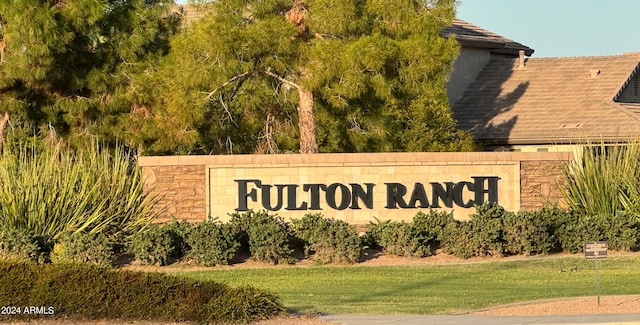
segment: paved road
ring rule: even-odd
[[[433,316],[429,315],[425,316],[419,315],[393,315],[377,316],[355,315],[328,315],[320,317],[322,320],[341,323],[345,325],[457,325],[465,325],[469,324],[476,325],[559,325],[598,324],[603,324],[612,325],[616,324],[625,325],[636,324],[640,325],[640,310],[638,314],[590,315],[578,316],[574,315],[568,316],[481,316],[459,315],[439,315]]]

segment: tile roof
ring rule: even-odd
[[[582,141],[587,138],[617,141],[640,135],[640,105],[616,103],[623,89],[639,69],[640,53],[615,56],[551,58],[532,58],[527,61],[524,69],[518,69],[518,60],[492,60],[479,74],[452,108],[454,116],[458,121],[459,127],[470,132],[479,140],[486,143],[503,144],[537,144],[572,143]]]
[[[622,106],[634,113],[640,115],[640,103],[620,103]]]
[[[439,33],[444,37],[454,34],[461,46],[477,47],[490,49],[492,52],[497,53],[509,54],[517,56],[519,50],[525,50],[525,55],[530,56],[533,54],[534,50],[526,46],[472,24],[460,19],[454,18],[452,22],[451,26],[445,28]]]

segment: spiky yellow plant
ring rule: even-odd
[[[116,149],[103,148],[97,145],[91,149],[83,151],[74,151],[61,145],[52,145],[34,142],[5,147],[0,155],[0,227],[28,229],[41,239],[42,243],[49,247],[63,234],[83,231],[90,232],[101,232],[114,239],[124,234],[134,232],[149,223],[155,216],[153,205],[159,200],[156,195],[143,191],[143,182],[141,172],[135,165],[135,159],[120,148]]]
[[[621,211],[625,211],[637,215],[640,211],[640,143],[637,139],[633,139],[627,143],[619,144],[612,144],[601,141],[597,143],[590,142],[585,146],[581,146],[578,152],[573,152],[576,159],[565,165],[564,173],[567,178],[567,187],[562,188],[565,199],[573,210],[590,215],[607,215],[612,216]]]

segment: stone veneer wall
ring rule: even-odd
[[[163,196],[159,204],[158,209],[163,210],[163,217],[155,221],[160,223],[170,221],[173,216],[181,220],[185,219],[191,222],[198,222],[204,220],[206,213],[206,195],[207,165],[176,165],[143,167],[143,177],[145,177],[145,189],[148,190],[152,188]]]
[[[566,207],[562,194],[559,188],[566,185],[566,180],[563,173],[563,167],[564,161],[521,161],[521,210],[528,210],[535,209],[547,203],[556,204]]]
[[[321,165],[326,163],[352,165],[358,165],[364,162],[377,164],[420,165],[428,164],[460,166],[517,164],[520,169],[520,191],[519,204],[521,210],[538,208],[546,203],[562,203],[559,188],[563,183],[562,164],[572,158],[571,152],[472,152],[470,153],[384,153],[362,154],[268,155],[191,156],[139,157],[139,164],[143,169],[146,190],[153,189],[164,196],[158,209],[164,209],[163,216],[157,222],[169,221],[172,217],[197,222],[206,219],[208,200],[207,196],[210,176],[210,171],[218,167],[232,170],[239,167],[262,168],[290,166]]]

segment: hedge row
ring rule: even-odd
[[[145,264],[156,264],[163,265],[176,260],[189,260],[199,265],[209,266],[230,264],[241,256],[249,256],[254,260],[274,264],[295,263],[294,252],[297,249],[308,255],[315,254],[316,260],[324,263],[339,262],[357,262],[363,248],[361,240],[354,227],[343,221],[324,218],[319,214],[309,214],[291,223],[286,223],[282,218],[263,212],[232,213],[229,223],[221,223],[214,220],[205,221],[195,225],[175,220],[162,226],[152,225],[143,231],[133,236],[127,246],[127,251],[135,255],[135,259]]]
[[[518,254],[543,254],[564,251],[575,253],[582,251],[584,243],[588,241],[606,240],[610,250],[626,251],[637,249],[640,242],[640,221],[639,217],[620,212],[614,215],[585,216],[555,207],[547,207],[533,211],[523,211],[516,213],[505,211],[502,207],[495,205],[484,205],[477,208],[476,214],[471,215],[470,221],[456,221],[449,228],[446,240],[442,246],[444,251],[463,258],[474,256],[500,256]]]
[[[220,283],[179,278],[162,274],[118,270],[87,264],[38,264],[27,262],[16,262],[5,260],[0,262],[0,306],[15,306],[19,308],[30,306],[44,307],[39,314],[26,314],[23,309],[19,314],[0,315],[0,320],[10,320],[46,317],[81,319],[103,319],[148,320],[175,322],[221,323],[219,322],[244,323],[273,317],[285,312],[278,297],[270,293],[248,287],[232,288]]]
[[[411,223],[384,221],[370,224],[367,234],[369,244],[382,247],[387,253],[404,256],[427,256],[434,253],[436,249],[441,248],[443,252],[463,258],[478,256],[500,256],[524,254],[531,255],[565,251],[575,253],[582,251],[584,243],[588,241],[606,240],[610,250],[626,251],[637,249],[640,243],[640,217],[620,212],[614,215],[585,216],[557,207],[545,207],[538,210],[514,212],[510,212],[495,204],[486,204],[476,207],[476,212],[470,215],[470,219],[465,221],[454,220],[451,214],[432,211],[428,214],[418,213]]]
[[[418,212],[411,222],[383,221],[370,222],[363,237],[357,234],[355,227],[343,221],[326,218],[319,214],[310,214],[286,224],[281,218],[262,212],[250,212],[243,214],[233,214],[229,223],[225,224],[209,221],[193,226],[186,223],[174,221],[162,227],[156,226],[148,231],[166,234],[167,244],[160,252],[173,251],[175,258],[191,259],[201,265],[229,264],[243,251],[256,260],[274,263],[293,263],[292,253],[294,249],[302,249],[307,257],[313,253],[315,259],[322,263],[342,262],[353,263],[358,261],[364,248],[378,248],[389,254],[408,257],[422,257],[434,254],[437,250],[463,258],[478,256],[499,256],[523,254],[530,255],[566,251],[573,253],[581,251],[585,241],[607,240],[610,250],[628,250],[637,249],[640,242],[640,222],[639,217],[621,213],[611,216],[581,216],[574,212],[556,207],[547,207],[531,211],[510,212],[495,204],[479,205],[467,221],[454,220],[451,213],[431,210],[427,213]],[[152,255],[155,245],[148,240],[155,236],[141,235],[141,241],[147,241],[141,253],[135,253],[139,260]],[[147,259],[147,263],[153,263],[155,259]]]
[[[466,221],[454,220],[452,214],[440,211],[418,212],[411,222],[382,221],[370,222],[364,235],[359,237],[354,226],[343,221],[326,218],[319,214],[308,214],[289,223],[276,216],[263,212],[234,213],[227,224],[211,220],[195,224],[175,220],[164,225],[152,225],[130,237],[123,249],[144,264],[166,265],[179,260],[189,260],[196,264],[208,266],[229,264],[248,256],[255,260],[274,264],[297,262],[293,251],[304,252],[305,256],[314,255],[315,260],[324,263],[344,262],[357,263],[364,248],[380,248],[388,254],[410,257],[430,256],[438,250],[464,258],[476,256],[499,256],[519,254],[544,254],[561,251],[580,252],[585,241],[607,240],[611,250],[630,250],[638,248],[640,233],[639,217],[620,212],[612,216],[585,216],[556,207],[547,207],[532,211],[509,212],[494,203],[476,207],[476,212]],[[62,237],[49,256],[52,262],[90,262],[109,266],[116,247],[103,236],[80,233]],[[0,233],[0,256],[15,256],[33,260],[42,260],[37,240],[24,232]]]

